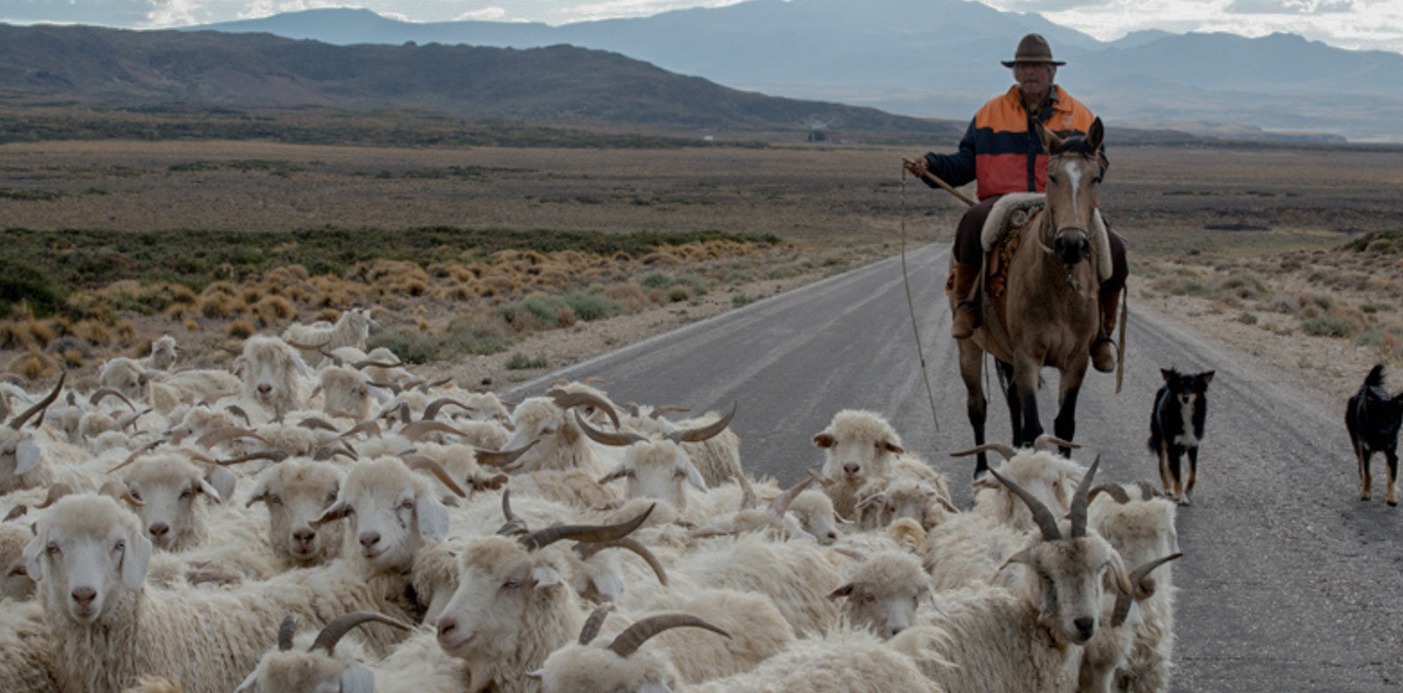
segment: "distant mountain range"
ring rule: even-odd
[[[563,45],[522,50],[460,45],[395,46],[364,44],[345,46],[259,34],[120,30],[78,26],[0,27],[0,105],[66,105],[138,108],[178,106],[197,108],[255,109],[270,108],[396,109],[445,114],[465,120],[500,119],[562,124],[619,123],[696,131],[829,131],[915,134],[943,141],[959,137],[964,123],[892,115],[872,108],[773,97],[723,87],[702,78],[681,76],[618,54]]]
[[[1030,14],[1002,12],[968,0],[751,0],[720,8],[679,10],[642,18],[582,22],[554,27],[542,24],[470,21],[431,23],[407,23],[352,9],[313,10],[200,27],[225,32],[260,32],[337,44],[429,44],[532,48],[565,44],[616,52],[677,73],[699,76],[730,87],[779,96],[870,106],[898,114],[967,120],[977,106],[1012,82],[999,60],[1010,58],[1019,36],[1033,30],[1048,36],[1057,57],[1069,63],[1059,71],[1059,82],[1112,123],[1129,127],[1170,127],[1203,133],[1225,132],[1241,136],[1264,130],[1286,133],[1332,133],[1359,140],[1403,142],[1403,99],[1394,82],[1403,72],[1403,55],[1381,51],[1348,51],[1283,33],[1252,39],[1229,34],[1136,33],[1107,43]]]

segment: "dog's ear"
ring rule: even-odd
[[[1206,372],[1202,373],[1198,376],[1202,383],[1205,387],[1211,382],[1216,372],[1211,370]]]
[[[1177,374],[1174,369],[1163,369],[1162,367],[1161,372],[1163,377],[1166,383],[1171,383]]]

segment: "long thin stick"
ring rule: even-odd
[[[917,350],[923,381],[925,385],[932,414],[935,432],[940,433],[938,415],[928,373],[914,307],[914,302],[911,291],[907,269],[906,258],[906,170],[903,166],[901,180],[901,217],[900,221],[901,249],[901,264],[904,284]]]
[[[928,171],[923,171],[922,178],[926,181],[935,185],[945,190],[963,202],[968,206],[974,206],[976,202],[936,176]],[[904,163],[910,164],[914,163],[912,160],[903,158]]]

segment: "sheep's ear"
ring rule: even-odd
[[[234,693],[249,693],[254,690],[254,687],[256,683],[256,678],[258,674],[257,670],[253,671],[239,685],[234,691]]]
[[[202,478],[196,481],[195,490],[200,493],[205,495],[211,502],[223,504],[223,497],[219,491],[207,481]]]
[[[836,440],[832,434],[826,432],[822,432],[815,435],[813,439],[814,444],[820,448],[827,449],[832,447],[836,444]]]
[[[546,566],[538,566],[532,570],[531,577],[535,581],[537,589],[541,589],[563,585],[565,582],[561,575],[553,568]]]
[[[309,368],[299,352],[294,352],[293,357],[293,363],[299,374],[305,377],[309,375]]]
[[[14,473],[17,476],[33,470],[38,466],[40,459],[40,446],[30,438],[25,438],[18,442],[15,449],[16,465]]]
[[[425,495],[418,498],[416,502],[416,515],[418,529],[421,537],[428,541],[439,541],[447,534],[449,527],[449,511],[445,505],[431,496]]]
[[[242,376],[242,371],[247,363],[247,359],[241,355],[234,360],[231,365],[230,370],[231,373],[237,376]]]
[[[328,522],[340,520],[348,516],[351,510],[344,499],[337,499],[332,505],[325,509],[321,515],[310,523],[315,527]]]
[[[45,541],[41,536],[36,535],[25,547],[22,552],[22,556],[25,562],[26,571],[31,580],[37,581],[41,580],[41,566],[39,559],[42,552]]]
[[[881,442],[883,449],[890,453],[899,455],[905,453],[904,449],[901,445],[885,440]]]
[[[606,573],[606,574],[591,576],[590,581],[597,592],[611,602],[617,601],[624,594],[625,586],[621,578],[617,575],[613,573]]]
[[[851,582],[836,589],[828,595],[829,600],[835,600],[851,596],[851,595],[855,588]]]
[[[704,491],[708,490],[706,484],[700,473],[693,463],[688,462],[686,467],[688,480],[695,488]]]
[[[341,685],[340,689],[341,693],[375,693],[375,678],[373,672],[360,663],[354,663],[342,672],[340,681]]]
[[[266,502],[268,494],[267,480],[266,479],[259,482],[252,491],[245,507],[248,508],[259,502]]]
[[[233,498],[238,479],[231,471],[224,467],[214,466],[209,469],[204,478],[206,482],[218,492],[220,502]]]
[[[144,536],[136,536],[129,539],[126,552],[122,560],[121,571],[121,576],[124,587],[133,590],[140,588],[144,582],[148,572],[153,546],[151,541]]]

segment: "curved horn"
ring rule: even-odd
[[[1108,494],[1119,504],[1129,503],[1131,500],[1126,490],[1120,485],[1114,482],[1106,482],[1108,483],[1099,484],[1091,489],[1088,496],[1088,503],[1094,501],[1096,497],[1102,493]]]
[[[289,345],[300,350],[320,353],[322,349],[330,344],[332,340],[329,337],[327,340],[319,344],[314,345],[302,343],[287,339],[282,340]]]
[[[51,486],[44,501],[35,507],[39,509],[48,508],[64,496],[74,493],[72,487],[66,483],[59,482]]]
[[[6,515],[3,521],[8,522],[22,516],[28,512],[28,508],[25,504],[21,503],[12,508]]]
[[[1049,448],[1053,446],[1074,449],[1081,449],[1080,445],[1059,439],[1053,435],[1044,433],[1038,436],[1033,443],[1033,449],[1041,451],[1050,451]]]
[[[577,544],[576,550],[582,560],[588,558],[599,551],[610,548],[619,548],[628,550],[634,553],[644,560],[653,571],[662,586],[669,585],[665,569],[657,557],[641,543],[629,537],[625,537],[617,540],[602,542],[593,542]]]
[[[476,450],[475,455],[475,460],[480,465],[496,467],[505,467],[514,462],[540,441],[534,440],[524,446],[515,450],[492,451],[488,450]]]
[[[246,426],[252,427],[251,419],[245,410],[237,405],[231,404],[225,407],[225,410],[241,418],[245,421]]]
[[[589,425],[577,410],[574,415],[577,426],[592,440],[603,445],[618,447],[628,446],[635,442],[647,441],[644,437],[632,432],[622,431],[611,433],[600,431]]]
[[[1087,514],[1089,501],[1087,496],[1100,462],[1100,454],[1095,459],[1080,483],[1071,502],[1070,515],[1071,524],[1070,533],[1070,538],[1074,539],[1086,537]]]
[[[631,520],[612,525],[565,525],[546,528],[520,537],[518,541],[529,550],[539,549],[561,540],[569,539],[582,542],[591,542],[595,543],[613,541],[625,537],[641,526],[657,505],[652,503],[647,509]]]
[[[353,369],[357,370],[361,370],[368,367],[387,368],[397,368],[405,365],[401,362],[384,362],[367,359],[350,364]]]
[[[504,488],[502,499],[502,510],[506,521],[497,532],[498,535],[508,536],[525,534],[529,531],[524,521],[515,515],[510,506],[510,488]]]
[[[456,495],[460,497],[466,497],[467,493],[457,484],[439,462],[422,455],[409,454],[401,458],[409,469],[417,471],[427,471],[432,474]]]
[[[105,387],[97,390],[89,399],[89,404],[95,406],[99,405],[102,400],[110,396],[115,396],[124,403],[133,411],[137,408],[127,397],[120,392],[114,389]]]
[[[810,473],[802,480],[786,490],[773,500],[769,507],[769,511],[775,516],[781,518],[786,514],[789,506],[798,495],[814,481],[816,477]]]
[[[466,433],[445,423],[427,420],[419,421],[405,424],[399,431],[400,435],[412,441],[417,442],[423,437],[434,432],[448,433],[462,437],[467,437]]]
[[[137,507],[142,507],[144,503],[131,494],[130,490],[124,482],[115,480],[110,480],[102,484],[99,490],[99,494],[108,496],[116,500],[125,501],[130,504]]]
[[[246,437],[270,444],[266,439],[250,429],[235,427],[225,427],[207,433],[196,440],[196,445],[210,450],[213,446],[227,440]]]
[[[300,422],[298,426],[312,430],[320,429],[336,433],[341,433],[340,429],[324,419],[317,417],[308,417]]]
[[[737,411],[738,401],[727,414],[715,422],[703,427],[692,429],[679,430],[668,434],[667,438],[676,442],[698,442],[706,440],[720,434],[727,427]]]
[[[1007,488],[1020,498],[1030,510],[1046,541],[1055,541],[1062,537],[1055,517],[1043,503],[1022,487],[990,468],[989,473]]]
[[[1164,494],[1158,489],[1148,482],[1142,479],[1136,483],[1141,491],[1142,498],[1146,500],[1159,497],[1163,497]]]
[[[373,621],[394,627],[406,631],[411,630],[410,626],[376,612],[355,612],[338,617],[327,624],[318,635],[309,652],[315,650],[320,647],[324,649],[328,655],[332,655],[335,646],[343,636],[353,628],[364,623]]]
[[[434,380],[420,383],[415,387],[422,393],[427,394],[430,389],[452,383],[453,379],[453,376],[445,376]]]
[[[280,624],[277,644],[279,651],[284,652],[291,650],[295,633],[297,620],[297,616],[293,614],[288,614]]]
[[[1131,573],[1129,580],[1136,594],[1132,595],[1121,592],[1117,594],[1110,623],[1113,628],[1123,625],[1127,617],[1133,599],[1145,599],[1153,595],[1153,581],[1146,585],[1146,579],[1153,570],[1166,563],[1182,557],[1183,553],[1175,553],[1168,556],[1153,560],[1137,568]]]
[[[730,639],[730,633],[697,617],[689,614],[674,613],[652,616],[636,622],[615,638],[608,648],[623,659],[629,657],[650,638],[669,629],[681,627],[693,627],[702,628],[719,634]]]
[[[218,464],[224,466],[259,460],[266,460],[274,462],[280,462],[292,456],[285,451],[276,449],[270,449],[251,453],[238,457],[225,460],[218,460]]]
[[[616,429],[620,423],[617,413],[612,405],[606,400],[594,394],[581,392],[565,392],[554,388],[546,394],[552,398],[556,405],[562,409],[569,409],[580,406],[591,405],[605,412]]]
[[[614,607],[613,603],[604,603],[594,609],[586,621],[580,633],[579,640],[579,645],[587,645],[597,637],[599,631],[602,627],[607,616]]]
[[[380,437],[382,432],[378,424],[372,420],[359,423],[346,431],[340,434],[340,437],[344,438],[353,436],[359,433],[364,433],[369,437]]]
[[[368,381],[368,384],[372,386],[391,391],[395,395],[399,395],[403,392],[403,388],[398,383],[390,382]]]
[[[1006,462],[1011,459],[1016,455],[1016,450],[1012,447],[1008,445],[1000,443],[990,443],[963,451],[950,453],[951,457],[960,457],[969,456],[993,450],[1000,453]]]
[[[737,476],[737,482],[741,490],[741,511],[757,508],[758,503],[757,496],[752,485],[746,475],[743,472]]]
[[[155,439],[134,450],[121,462],[115,466],[107,470],[108,475],[122,468],[131,464],[135,461],[142,455],[154,449],[164,443],[164,439]]]
[[[40,401],[28,409],[11,419],[7,424],[14,430],[19,431],[32,416],[40,411],[45,409],[56,400],[65,382],[67,374],[65,370],[60,376],[59,380],[52,391]]]
[[[425,408],[421,420],[426,421],[431,421],[435,419],[441,408],[450,405],[456,406],[467,411],[473,411],[469,405],[455,399],[445,397],[433,401]]]

